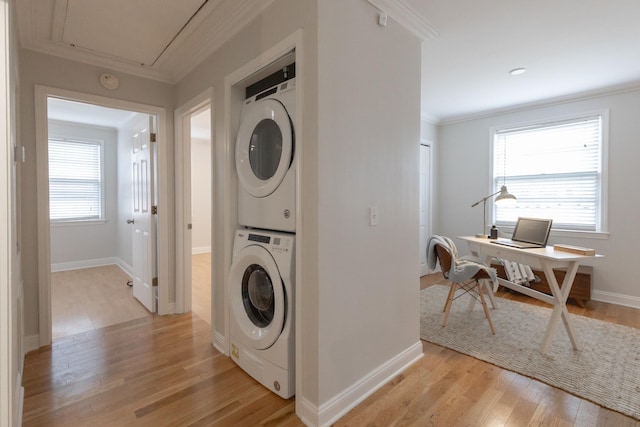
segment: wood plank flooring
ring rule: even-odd
[[[192,311],[207,323],[211,325],[211,253],[192,254]]]
[[[51,273],[52,303],[52,339],[56,339],[85,332],[152,315],[133,297],[132,288],[125,285],[130,277],[116,265],[104,266]],[[192,260],[192,311],[207,323],[211,324],[211,253],[194,254]]]
[[[56,340],[52,346],[28,354],[25,362],[24,383],[25,387],[24,426],[303,426],[295,414],[295,399],[284,400],[269,392],[211,346],[209,326],[197,316],[188,315],[150,316]],[[618,426],[640,427],[639,422],[528,378],[433,344],[422,342],[425,357],[397,376],[337,422],[336,426]],[[571,305],[570,310],[579,314],[640,328],[640,311],[591,301],[585,309]],[[442,280],[439,274],[422,278],[421,288]],[[534,302],[532,299],[500,290],[500,297]]]
[[[125,285],[130,278],[122,269],[115,265],[97,267],[51,273],[52,339],[56,339],[89,331],[143,317],[150,316],[149,312],[133,297],[132,288]]]

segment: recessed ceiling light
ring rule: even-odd
[[[526,68],[516,68],[509,71],[510,76],[511,75],[520,75],[526,72]]]

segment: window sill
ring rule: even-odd
[[[600,232],[588,231],[564,230],[556,230],[552,229],[550,232],[550,238],[556,238],[554,237],[565,238],[571,238],[591,240],[605,240],[609,239],[610,233],[601,231]],[[505,233],[512,234],[514,230],[514,226],[503,226],[499,228],[500,232]]]
[[[105,225],[108,221],[104,219],[100,219],[98,220],[81,220],[59,221],[50,221],[51,227],[67,227],[84,226]]]

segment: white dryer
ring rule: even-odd
[[[295,232],[296,210],[296,158],[294,125],[295,119],[295,77],[247,99],[242,108],[240,125],[236,141],[235,160],[239,182],[238,197],[238,220],[240,224],[249,227],[290,232]]]
[[[295,394],[294,290],[295,268],[295,235],[276,232],[265,232],[258,230],[237,230],[234,242],[232,266],[230,270],[228,287],[230,320],[230,348],[232,360],[255,379],[275,393],[284,398],[289,398]]]

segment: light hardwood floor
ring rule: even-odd
[[[126,285],[130,277],[116,265],[98,267],[51,273],[52,338],[55,340],[62,337],[73,335],[151,315],[133,296],[132,289]]]
[[[152,315],[133,297],[132,288],[125,285],[130,277],[116,265],[97,267],[51,273],[52,304],[52,339],[56,339],[85,332]],[[211,291],[210,287],[211,269],[211,253],[192,255],[192,311],[207,323],[211,324]]]
[[[28,354],[25,363],[24,381],[25,387],[24,426],[303,426],[295,414],[295,399],[283,400],[266,390],[210,345],[209,326],[197,316],[187,315],[174,316],[151,316],[57,340],[54,345]],[[336,426],[620,426],[640,427],[640,422],[608,410],[539,382],[430,343],[423,342],[424,357],[380,389],[337,422]],[[571,305],[570,310],[578,314],[640,328],[640,311],[591,301],[585,309]],[[420,283],[423,288],[441,280],[440,274],[424,277]],[[534,302],[529,298],[500,290],[499,297]]]
[[[192,255],[192,311],[208,324],[211,324],[211,253],[204,253],[202,254],[196,254]]]

